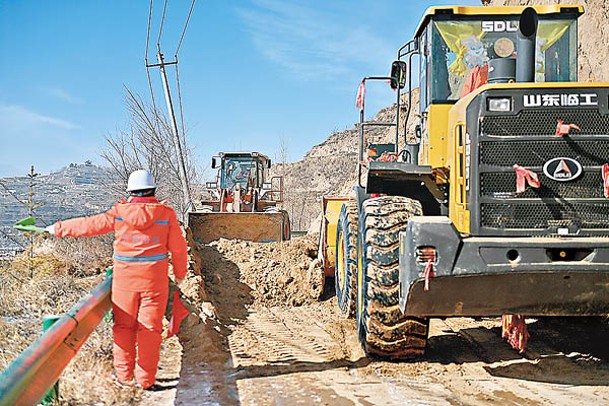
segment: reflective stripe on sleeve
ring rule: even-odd
[[[133,256],[114,254],[114,259],[124,262],[154,262],[163,260],[168,258],[168,253],[163,254],[147,256]]]

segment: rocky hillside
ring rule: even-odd
[[[84,163],[73,163],[59,171],[46,175],[37,175],[31,179],[27,176],[0,178],[0,239],[0,253],[16,251],[28,245],[23,240],[23,235],[11,227],[16,221],[29,216],[28,208],[30,197],[30,185],[32,185],[32,202],[36,207],[34,216],[38,218],[39,224],[47,225],[61,219],[93,214],[105,210],[116,201],[116,196],[112,195],[104,185],[107,181],[109,175],[107,169],[93,164],[88,161]]]
[[[357,162],[359,151],[359,130],[357,124],[353,128],[340,132],[336,132],[330,135],[327,140],[313,147],[302,160],[284,165],[277,165],[275,169],[276,173],[284,176],[285,201],[284,207],[290,215],[293,230],[301,230],[318,231],[321,208],[321,196],[339,196],[350,195],[357,180]],[[365,134],[365,143],[372,143],[393,142],[395,135],[395,129],[384,127],[369,127]],[[413,137],[416,120],[415,116],[418,112],[418,89],[414,89],[413,93],[412,108],[408,122],[408,133],[409,139]],[[393,122],[395,118],[396,103],[393,105],[381,110],[372,121],[377,122]],[[408,96],[404,95],[400,106],[401,112],[400,133],[403,133],[404,118],[407,111]]]

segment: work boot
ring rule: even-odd
[[[136,386],[138,388],[143,389],[141,390],[153,392],[160,391],[167,389],[169,388],[162,386],[155,383],[150,386],[146,387],[143,387],[141,384],[137,383]]]
[[[118,387],[122,389],[128,389],[133,387],[134,383],[133,379],[130,380],[126,382],[119,379],[116,374],[116,371],[112,371],[112,379],[114,384]]]

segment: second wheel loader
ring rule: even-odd
[[[206,183],[207,199],[202,200],[195,211],[189,213],[189,226],[195,239],[205,243],[222,238],[262,242],[283,241],[290,239],[290,222],[287,212],[276,206],[283,201],[283,177],[270,177],[268,171],[271,166],[271,160],[266,156],[257,152],[221,152],[218,156],[212,157],[212,168],[218,169],[215,181]]]

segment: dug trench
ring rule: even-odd
[[[181,287],[183,296],[193,314],[183,322],[178,345],[164,352],[167,356],[162,363],[160,376],[176,378],[175,390],[168,393],[147,394],[144,400],[167,404],[190,405],[212,404],[227,405],[249,404],[257,405],[304,404],[340,405],[392,405],[415,404],[480,405],[496,402],[500,404],[609,404],[609,351],[605,344],[609,339],[609,329],[605,320],[563,318],[528,320],[531,336],[527,351],[520,355],[501,339],[499,319],[474,320],[467,318],[432,320],[426,357],[406,362],[390,362],[365,356],[357,340],[354,321],[341,317],[333,291],[333,280],[329,280],[324,291],[309,279],[309,268],[317,254],[317,240],[315,234],[279,243],[258,243],[222,240],[208,244],[198,244],[191,238],[191,272]]]

